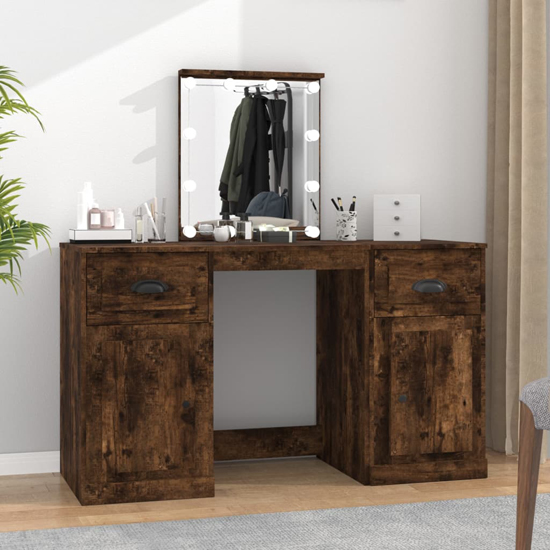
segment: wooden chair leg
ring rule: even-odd
[[[518,479],[516,546],[516,550],[530,550],[531,548],[539,472],[543,431],[535,428],[534,419],[530,409],[525,404],[521,402],[520,419],[519,460]]]

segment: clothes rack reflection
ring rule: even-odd
[[[288,216],[292,215],[292,202],[293,166],[292,161],[293,139],[293,113],[292,86],[287,82],[277,82],[277,88],[269,91],[264,84],[245,85],[241,90],[232,90],[237,93],[244,93],[245,97],[235,112],[231,126],[229,147],[220,183],[220,195],[222,199],[222,212],[229,212],[235,214],[245,211],[252,198],[261,192],[274,191],[281,197],[285,196],[288,203]],[[272,188],[269,179],[269,150],[273,152],[274,174],[275,183]],[[283,188],[283,172],[286,148],[287,174],[286,188]],[[284,128],[285,114],[287,131]],[[286,100],[279,97],[285,94]]]

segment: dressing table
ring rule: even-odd
[[[214,496],[214,461],[306,456],[315,456],[361,483],[373,485],[477,478],[488,476],[485,449],[485,244],[435,241],[403,242],[398,230],[392,242],[337,242],[318,239],[321,210],[320,136],[320,91],[323,74],[180,70],[179,77],[180,104],[179,242],[159,244],[61,244],[61,474],[83,505]],[[214,431],[213,426],[213,365],[214,275],[217,271],[311,270],[316,272],[317,422],[310,426]],[[240,202],[239,185],[254,194],[264,189],[277,199],[287,197],[286,215],[269,223],[292,223],[303,239],[290,245],[249,242],[217,243],[196,231]],[[252,101],[263,119],[277,112],[278,140],[272,134],[254,135],[267,146],[237,160],[238,143],[230,143],[241,130],[260,132],[255,124],[238,130],[236,121],[242,120],[243,105]]]
[[[96,504],[214,496],[214,461],[314,455],[363,484],[377,485],[486,477],[484,394],[484,244],[426,241],[411,243],[304,241],[290,245],[193,242],[146,245],[61,245],[61,473],[82,504]],[[220,431],[213,431],[213,275],[214,271],[315,270],[317,275],[317,424],[313,426]],[[435,279],[447,285],[445,293],[412,290],[414,283]],[[131,288],[142,281],[159,281],[158,292],[142,293]]]

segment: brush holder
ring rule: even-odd
[[[337,213],[336,228],[336,239],[339,241],[357,241],[357,211],[345,211]]]
[[[152,224],[150,219],[148,219],[149,239],[148,239],[150,243],[162,243],[166,242],[166,215],[160,212],[156,212],[154,216],[156,231]]]

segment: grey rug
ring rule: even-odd
[[[193,520],[18,532],[0,534],[0,548],[8,550],[253,550],[321,549],[326,550],[385,549],[460,550],[513,550],[515,546],[515,497],[510,496],[396,505],[240,516]],[[548,550],[550,546],[550,494],[538,498],[533,550]]]

